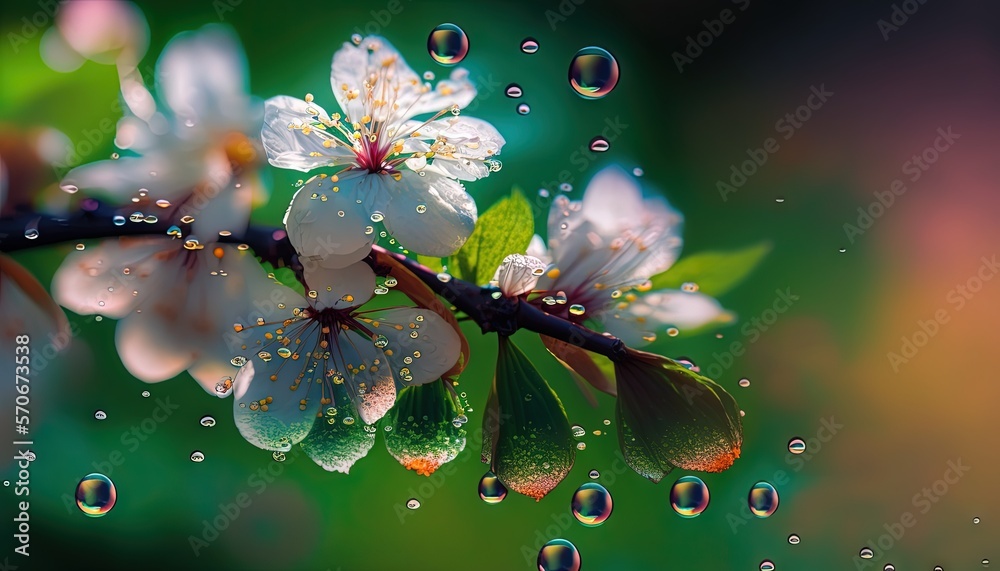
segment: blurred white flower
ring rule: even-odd
[[[386,40],[372,35],[356,44],[346,43],[333,57],[331,81],[335,97],[343,112],[330,115],[307,94],[305,101],[284,95],[267,100],[262,138],[271,165],[307,172],[322,167],[348,167],[336,177],[320,179],[316,188],[302,187],[294,199],[286,225],[298,252],[307,257],[347,256],[340,263],[355,262],[368,253],[362,244],[372,245],[376,236],[361,231],[372,222],[384,221],[387,230],[405,247],[425,255],[446,256],[458,249],[472,232],[477,216],[476,204],[459,181],[477,180],[500,168],[496,157],[506,141],[493,126],[482,120],[459,116],[461,108],[469,104],[477,93],[465,69],[457,69],[434,86],[420,78]],[[411,120],[417,115],[433,113],[427,120]],[[321,202],[309,202],[318,192]]]
[[[145,54],[149,43],[149,28],[142,12],[134,3],[117,0],[71,0],[61,3],[56,13],[55,25],[44,34],[40,46],[43,60],[54,70],[65,72],[76,70],[87,59],[104,64],[118,64],[122,70],[133,69]]]

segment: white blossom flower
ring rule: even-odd
[[[375,235],[362,231],[373,222],[383,221],[389,233],[412,251],[441,257],[455,252],[471,234],[478,214],[475,203],[459,181],[478,180],[501,167],[496,158],[505,140],[488,122],[458,115],[477,93],[464,68],[433,85],[422,80],[384,38],[369,36],[356,45],[347,42],[333,57],[331,80],[334,94],[342,112],[329,114],[308,95],[304,100],[281,95],[267,101],[262,139],[271,165],[307,172],[324,167],[347,167],[337,176],[319,180],[320,190],[303,187],[294,197],[290,212],[297,227],[288,229],[300,254],[307,257],[345,256],[338,264],[346,264],[361,259],[368,251],[354,246],[374,243]],[[311,202],[319,192],[323,202]],[[432,112],[426,120],[412,119]],[[312,211],[310,220],[300,211]]]
[[[235,331],[252,331],[244,353],[233,359],[241,367],[234,381],[234,412],[237,425],[244,438],[259,448],[286,451],[299,441],[312,459],[329,471],[347,472],[355,461],[366,454],[375,439],[372,426],[394,406],[397,388],[436,381],[456,363],[461,350],[460,336],[449,323],[432,311],[410,307],[365,310],[359,307],[372,297],[376,282],[375,273],[363,262],[338,269],[315,264],[306,265],[303,276],[308,295],[304,298],[287,289],[276,318],[251,324],[235,323]]]

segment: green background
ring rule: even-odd
[[[429,479],[404,470],[385,450],[383,440],[346,475],[327,473],[300,454],[280,464],[242,439],[231,421],[231,402],[206,395],[187,375],[150,387],[131,377],[120,364],[113,343],[114,322],[69,315],[81,333],[34,391],[30,561],[12,553],[9,562],[27,570],[67,563],[81,568],[300,569],[333,570],[532,569],[540,538],[563,537],[578,545],[585,570],[680,569],[756,569],[766,557],[783,569],[852,569],[855,555],[909,510],[918,521],[867,567],[973,569],[997,553],[997,459],[990,425],[996,406],[993,323],[1000,296],[990,283],[959,313],[943,295],[975,273],[979,258],[995,252],[995,157],[997,37],[991,11],[975,3],[927,2],[885,41],[875,22],[892,14],[892,4],[788,3],[735,3],[529,2],[431,2],[400,0],[401,12],[380,25],[387,2],[244,2],[220,15],[239,34],[247,53],[252,92],[259,97],[313,94],[328,110],[336,107],[328,88],[330,57],[357,27],[385,35],[417,71],[447,72],[426,54],[426,34],[440,22],[455,22],[467,32],[472,48],[464,63],[481,92],[470,115],[488,120],[506,137],[502,171],[468,186],[482,211],[517,185],[534,201],[537,189],[571,181],[575,198],[598,168],[611,163],[644,168],[643,184],[664,193],[685,216],[684,255],[769,241],[774,249],[757,270],[720,300],[741,319],[712,333],[661,340],[654,348],[670,356],[688,355],[705,369],[736,340],[748,349],[717,377],[746,410],[743,456],[730,471],[702,476],[711,489],[711,505],[699,518],[684,520],[669,509],[669,487],[680,471],[654,486],[617,461],[612,399],[601,395],[599,409],[589,408],[569,377],[530,334],[515,337],[562,397],[571,422],[587,428],[586,445],[567,479],[540,503],[512,494],[498,506],[478,499],[480,422],[496,354],[496,341],[467,326],[473,358],[458,387],[469,394],[469,444],[452,468]],[[0,120],[21,126],[50,125],[77,141],[111,114],[117,91],[115,68],[89,62],[72,74],[53,73],[38,58],[38,33],[15,51],[7,40],[40,6],[25,1],[2,8]],[[842,227],[898,176],[903,161],[933,143],[936,128],[954,124],[964,138],[868,231],[850,244]],[[775,121],[798,106],[822,83],[836,94],[736,193],[722,201],[715,182],[775,132]],[[620,85],[604,100],[584,100],[569,90],[565,73],[574,51],[595,44],[615,53],[621,67]],[[151,31],[149,67],[172,35],[220,20],[219,5],[207,1],[142,3]],[[87,518],[68,502],[79,479],[119,450],[125,462],[105,471],[117,485],[118,505],[104,518]],[[569,498],[595,468],[614,497],[614,515],[600,528],[585,528],[570,518]],[[888,367],[885,354],[943,306],[954,318],[899,374]],[[735,9],[735,20],[679,74],[671,55],[725,8]],[[273,199],[253,215],[258,223],[278,224],[299,174],[268,167]],[[188,542],[242,492],[253,502],[196,557]],[[778,513],[765,520],[743,518],[746,493],[757,480],[773,481],[782,499]],[[910,498],[939,478],[956,458],[973,467],[923,514]],[[773,304],[778,288],[801,297],[774,325],[751,339],[741,327]],[[16,254],[46,285],[71,245]],[[123,437],[167,398],[180,407],[133,449]],[[828,418],[843,426],[833,438],[790,462],[785,447],[791,437],[815,438]],[[603,155],[584,154],[580,148],[615,119],[628,126]],[[15,510],[14,486],[0,489],[2,519],[9,522]],[[532,56],[517,49],[527,35],[542,45]],[[510,81],[525,89],[520,101],[502,94]],[[109,138],[88,160],[104,159],[114,151]],[[255,472],[281,472],[262,487]],[[423,505],[413,512],[401,508],[414,495]],[[197,423],[207,413],[219,420],[212,429]],[[514,112],[521,100],[532,106],[527,117]],[[193,449],[206,454],[202,464],[188,460]],[[801,545],[788,545],[789,533],[801,535]],[[539,231],[547,208],[535,210]]]

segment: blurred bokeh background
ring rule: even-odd
[[[231,402],[210,397],[186,375],[151,387],[129,376],[115,354],[113,321],[68,314],[78,336],[32,388],[33,462],[29,498],[17,498],[14,484],[0,489],[4,553],[11,564],[27,570],[71,562],[81,568],[298,569],[332,570],[531,569],[541,541],[560,536],[577,544],[586,570],[755,569],[767,558],[779,569],[973,569],[1000,565],[997,483],[1000,467],[992,422],[1000,395],[993,361],[1000,303],[998,207],[999,49],[996,6],[975,1],[767,2],[760,0],[649,3],[570,0],[535,2],[439,2],[408,0],[317,3],[203,0],[139,4],[149,23],[149,50],[138,67],[147,80],[163,45],[176,33],[219,22],[232,26],[245,45],[252,92],[261,98],[312,93],[328,110],[336,107],[328,85],[332,53],[355,32],[384,34],[417,71],[447,72],[426,53],[427,34],[438,24],[451,21],[466,30],[472,48],[463,63],[481,90],[471,115],[491,121],[506,137],[502,171],[469,186],[482,211],[517,185],[536,201],[538,189],[570,182],[577,197],[598,168],[613,163],[644,169],[643,182],[685,214],[684,255],[769,242],[772,252],[748,278],[720,299],[740,319],[706,334],[661,339],[654,348],[670,356],[689,356],[735,395],[746,413],[744,454],[730,471],[702,476],[711,490],[711,506],[698,518],[684,520],[671,511],[668,494],[678,471],[656,486],[624,468],[616,455],[612,398],[591,409],[565,373],[530,334],[516,337],[562,397],[571,421],[589,430],[568,480],[539,503],[513,494],[497,506],[478,498],[480,423],[497,344],[468,326],[474,356],[460,383],[471,405],[468,449],[446,470],[429,479],[403,469],[385,451],[382,441],[346,475],[326,473],[301,454],[279,463],[241,438],[231,420]],[[101,126],[120,117],[116,68],[89,61],[68,74],[52,70],[40,57],[40,39],[52,24],[52,4],[22,0],[0,7],[0,124],[9,131],[52,126],[68,136],[84,162],[106,158],[117,150]],[[603,100],[583,100],[568,87],[566,69],[575,50],[592,44],[608,49],[622,66],[620,84]],[[585,528],[570,518],[569,497],[595,468],[614,497],[614,515],[600,528]],[[77,481],[94,470],[105,473],[117,484],[118,504],[105,518],[87,518],[71,502]],[[272,199],[253,213],[256,223],[279,224],[298,173],[268,168]],[[778,512],[766,519],[747,518],[746,493],[759,479],[773,482],[782,498]],[[73,244],[15,254],[45,285]],[[733,192],[721,193],[717,185],[771,137],[779,147]],[[11,522],[19,500],[30,500],[31,559],[14,554]],[[252,501],[215,538],[204,529],[244,492]],[[617,125],[606,153],[586,153],[586,144],[609,125]],[[907,188],[887,208],[871,207],[898,178]],[[177,407],[150,432],[141,423],[167,401]],[[797,297],[786,312],[772,313],[779,290]],[[807,439],[807,453],[790,457],[786,443],[795,436]],[[527,36],[541,45],[532,56],[518,50]],[[503,95],[512,81],[525,91],[520,101]],[[4,458],[3,480],[16,480],[16,465]],[[542,229],[546,201],[539,199],[535,222]],[[865,545],[876,550],[870,561],[856,558]],[[198,424],[207,413],[219,420],[211,429]],[[402,507],[411,496],[422,502],[416,511]],[[739,357],[728,353],[733,341],[746,347]],[[194,449],[205,453],[201,464],[188,460]],[[193,550],[190,537],[213,540]],[[532,109],[526,116],[514,111],[522,101]],[[0,414],[8,427],[12,402]],[[968,466],[957,479],[949,466]]]

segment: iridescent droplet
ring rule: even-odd
[[[585,314],[585,306],[578,304],[572,304],[569,309],[569,313],[575,315],[579,316]]]
[[[788,537],[788,543],[792,545],[798,545],[801,541],[800,537],[796,534],[790,534]]]
[[[758,481],[751,489],[748,495],[748,505],[752,513],[759,518],[765,518],[771,516],[778,508],[779,501],[778,494],[774,486],[767,482],[763,481]]]
[[[765,559],[761,562],[759,567],[760,571],[775,571],[775,564],[770,560]]]
[[[571,88],[584,98],[595,99],[604,97],[614,89],[619,79],[619,69],[618,62],[608,51],[596,46],[582,48],[576,53],[571,61],[568,74]]]
[[[571,508],[574,515],[579,522],[588,527],[595,527],[604,523],[612,513],[613,505],[612,496],[604,486],[595,482],[589,482],[580,486],[573,495],[571,502]]]
[[[530,106],[526,103],[522,103],[518,105],[516,109],[518,114],[525,115],[529,114],[530,112]]]
[[[199,423],[204,427],[213,427],[216,425],[216,421],[214,417],[210,415],[205,415],[200,419]]]
[[[590,143],[589,147],[592,152],[604,152],[610,149],[610,144],[608,140],[603,137],[598,136],[592,139]]]
[[[506,87],[505,92],[506,96],[510,98],[520,98],[523,94],[523,90],[519,85],[515,83],[511,83]]]
[[[462,61],[469,52],[469,39],[465,32],[455,24],[443,23],[434,28],[428,37],[427,46],[430,55],[437,63],[448,66],[454,65]]]
[[[115,485],[107,476],[99,473],[91,473],[86,476],[78,483],[75,494],[77,507],[86,515],[92,517],[100,517],[106,515],[115,505],[117,496]]]
[[[196,451],[191,452],[190,458],[192,462],[199,463],[205,459],[205,455],[200,451]]]
[[[419,508],[421,504],[420,503],[416,498],[412,498],[407,501],[406,506],[407,508],[411,510],[415,510]]]
[[[479,482],[479,495],[482,500],[488,504],[497,504],[504,500],[507,494],[508,490],[492,471],[487,471]]]
[[[860,558],[865,559],[869,559],[873,558],[874,554],[872,548],[865,547],[860,550],[859,554]]]
[[[553,539],[543,545],[539,552],[537,560],[538,571],[579,571],[581,567],[581,558],[578,550],[572,543],[564,539]]]
[[[94,414],[95,419],[100,420],[104,420],[108,417],[107,416],[106,412],[102,410],[96,410]]]
[[[695,476],[683,476],[673,483],[670,493],[671,508],[682,517],[691,518],[698,516],[706,509],[710,502],[709,490],[706,484],[699,478]]]
[[[806,449],[806,442],[801,438],[797,437],[792,439],[788,443],[788,450],[793,454],[799,454],[803,453]]]

